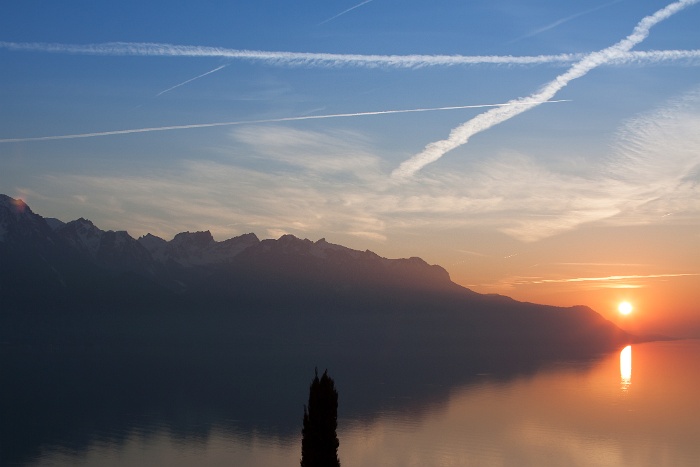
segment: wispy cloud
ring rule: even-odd
[[[557,265],[566,266],[573,266],[578,267],[587,266],[591,266],[600,267],[598,266],[607,267],[646,267],[650,266],[649,264],[635,263],[616,263],[594,262],[559,262],[557,263],[547,263],[550,265],[559,266]]]
[[[424,220],[425,225],[458,226],[478,225],[492,228],[524,242],[532,242],[574,229],[586,223],[603,222],[613,225],[637,225],[658,223],[681,222],[689,218],[696,219],[700,211],[700,144],[700,89],[673,100],[656,110],[635,117],[620,127],[607,158],[591,166],[587,175],[558,172],[527,154],[511,151],[504,151],[481,161],[471,161],[460,169],[438,167],[434,170],[396,185],[395,192],[404,194],[390,206],[388,198],[374,205],[387,207],[387,213],[411,213],[414,226]],[[674,216],[660,217],[667,212],[674,212]]]
[[[624,0],[614,0],[614,1],[601,5],[586,10],[557,20],[543,27],[534,30],[528,33],[518,37],[508,42],[509,43],[514,43],[519,41],[542,33],[555,28],[559,26],[575,19],[622,2]]]
[[[500,104],[483,104],[427,108],[373,111],[367,112],[301,116],[270,119],[207,123],[143,128],[74,134],[20,138],[12,138],[0,139],[0,143],[11,143],[86,138],[164,131],[182,130],[215,127],[288,122],[310,120],[371,116],[397,114],[442,111],[504,106],[520,105],[511,102]],[[553,100],[548,103],[569,102],[566,100]]]
[[[674,100],[657,110],[642,114],[626,122],[617,132],[613,151],[605,163],[604,174],[608,181],[608,191],[612,197],[627,201],[619,204],[624,214],[615,219],[622,224],[672,221],[681,222],[684,215],[696,215],[700,213],[700,154],[697,150],[700,145],[700,133],[696,130],[700,124],[700,87]]]
[[[208,75],[216,72],[228,66],[229,65],[223,65],[204,73],[194,77],[182,82],[157,93],[155,97],[158,97],[177,88]]]
[[[109,214],[114,223],[103,228],[128,228],[139,236],[149,231],[166,237],[182,230],[212,229],[219,239],[251,231],[264,236],[286,231],[301,236],[325,236],[362,248],[366,240],[379,241],[422,232],[459,228],[493,229],[527,243],[575,229],[587,222],[630,224],[677,221],[690,211],[696,217],[700,210],[700,184],[688,180],[700,167],[700,131],[700,91],[684,96],[648,114],[637,116],[621,128],[608,159],[594,166],[586,176],[557,172],[526,154],[505,151],[480,161],[474,161],[458,171],[441,167],[400,184],[390,182],[386,169],[371,141],[357,133],[345,131],[311,131],[275,125],[253,125],[231,129],[232,145],[219,146],[208,162],[205,150],[197,161],[174,161],[170,169],[113,176],[60,173],[44,182],[57,200],[80,196],[89,202],[79,207],[67,203],[61,211],[74,213],[74,217]],[[661,220],[658,213],[671,211],[678,214]],[[481,254],[466,249],[461,253],[476,257]],[[594,269],[588,276],[599,277]]]
[[[700,276],[700,273],[678,273],[674,274],[660,274],[638,275],[618,275],[599,277],[580,277],[556,279],[541,279],[527,280],[526,283],[537,284],[560,283],[591,282],[627,281],[631,280],[652,279],[675,278],[693,276]]]
[[[448,152],[467,143],[473,135],[485,131],[518,115],[538,106],[540,102],[550,100],[573,80],[583,77],[590,71],[606,63],[620,59],[636,45],[642,42],[648,35],[652,27],[687,7],[696,4],[699,0],[681,0],[671,4],[644,18],[637,24],[632,33],[614,45],[587,55],[563,73],[532,95],[510,101],[520,105],[509,107],[503,107],[490,110],[468,121],[451,131],[448,138],[428,144],[423,151],[401,164],[392,174],[393,179],[401,180],[410,177],[427,165],[436,161]]]
[[[379,176],[379,161],[375,155],[363,148],[360,135],[346,131],[328,132],[324,133],[277,126],[248,126],[235,129],[231,133],[233,139],[250,147],[258,159],[264,159],[282,164],[289,167],[299,168],[307,173],[318,173],[331,178],[334,174],[353,175],[363,180]],[[348,141],[361,142],[357,148],[350,148]]]
[[[80,195],[89,200],[89,206],[81,205],[82,214],[71,204],[63,206],[63,212],[75,212],[75,217],[107,212],[112,224],[102,228],[128,228],[131,235],[140,235],[150,232],[168,238],[180,231],[210,229],[217,238],[222,239],[247,232],[276,237],[281,231],[303,236],[313,236],[319,233],[354,238],[385,240],[386,223],[375,212],[367,209],[367,203],[374,197],[366,193],[382,179],[387,179],[379,170],[379,159],[369,151],[367,143],[362,137],[344,132],[334,134],[292,130],[282,127],[257,126],[231,132],[232,147],[220,149],[216,161],[192,160],[173,163],[168,170],[117,175],[60,173],[44,179],[53,191],[71,195]],[[278,140],[287,146],[280,154]],[[110,199],[118,199],[119,205],[108,204]]]
[[[458,55],[374,55],[272,51],[246,50],[212,47],[168,44],[160,43],[142,43],[120,42],[90,44],[32,43],[0,42],[0,48],[13,51],[110,56],[192,57],[213,57],[260,62],[275,65],[315,67],[336,67],[347,66],[373,68],[377,67],[394,68],[416,68],[442,66],[501,65],[514,66],[547,64],[556,65],[565,65],[578,61],[588,55],[583,53],[527,56],[499,55],[472,56]],[[618,53],[615,57],[610,57],[606,64],[644,63],[651,64],[674,60],[687,60],[694,64],[700,57],[700,50],[664,50],[658,51]]]
[[[342,16],[351,11],[373,1],[374,0],[364,0],[364,1],[333,16],[317,24],[317,26],[319,26],[329,22],[341,16]]]
[[[458,249],[457,252],[471,256],[484,257],[488,257],[489,255],[482,253],[468,250]]]

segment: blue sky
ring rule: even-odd
[[[40,214],[67,220],[85,216],[104,229],[126,229],[135,237],[151,232],[168,239],[181,230],[210,230],[220,240],[251,231],[266,239],[287,233],[371,250],[388,257],[419,256],[446,267],[456,281],[480,291],[505,293],[521,299],[560,304],[590,303],[601,309],[627,292],[657,304],[663,291],[685,291],[674,313],[700,321],[700,312],[687,303],[697,289],[700,259],[700,154],[700,6],[694,1],[571,1],[533,0],[419,1],[373,0],[317,2],[37,2],[7,2],[0,18],[0,192],[24,198]],[[331,115],[502,104],[511,106],[323,118]],[[226,121],[236,125],[189,127]],[[123,130],[142,130],[134,133],[99,135]],[[636,31],[641,19],[658,13]],[[657,15],[670,4],[678,8]]]

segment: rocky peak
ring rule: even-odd
[[[303,245],[305,246],[309,246],[313,243],[307,239],[301,239],[291,234],[285,234],[280,237],[277,241],[279,245],[295,247],[299,247]]]
[[[173,262],[185,267],[218,264],[230,261],[241,252],[251,246],[261,242],[255,234],[249,233],[220,242],[215,241],[210,231],[201,231],[199,232],[183,232],[178,234],[169,242],[149,234],[138,241],[149,250],[155,259],[164,263]]]
[[[168,242],[160,237],[148,233],[140,238],[136,241],[145,248],[152,256],[156,260],[163,263],[166,259],[166,252],[168,248]]]
[[[35,215],[26,203],[21,199],[14,199],[5,195],[0,195],[0,226],[9,224],[13,220],[17,221],[21,219],[26,220],[30,220],[34,218],[40,218],[39,216]]]
[[[256,245],[261,242],[256,235],[252,233],[248,233],[220,242],[215,242],[215,246],[211,249],[223,260],[229,260],[250,246]]]
[[[215,241],[210,231],[206,231],[190,232],[183,232],[176,234],[171,243],[173,245],[177,245],[184,244],[203,247]]]
[[[243,242],[245,242],[256,243],[260,241],[256,234],[252,233],[246,233],[248,234],[243,234],[241,235],[228,240],[224,241],[224,243],[230,241],[237,240]]]
[[[51,235],[51,230],[42,217],[32,212],[28,205],[21,199],[15,199],[5,195],[0,195],[0,241],[4,242],[9,238],[17,237],[27,240],[31,238],[38,237],[45,239]]]
[[[143,236],[138,238],[139,242],[146,246],[152,245],[153,246],[161,246],[167,244],[167,241],[161,238],[150,233]]]
[[[89,254],[93,257],[97,254],[103,236],[105,232],[98,228],[90,221],[82,217],[76,220],[71,221],[62,226],[57,229],[57,233],[75,247]]]
[[[15,199],[3,194],[0,194],[0,208],[7,210],[11,213],[15,215],[22,215],[25,211],[32,214],[32,212],[28,205],[21,199]]]

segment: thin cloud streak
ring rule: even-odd
[[[616,267],[641,267],[650,266],[649,264],[635,263],[614,263],[592,262],[559,262],[555,263],[549,263],[550,265],[575,266],[579,267],[582,266],[593,266]]]
[[[177,88],[203,77],[218,71],[228,66],[229,65],[223,65],[214,69],[192,78],[175,85],[158,93],[155,97],[158,97]]]
[[[337,14],[336,15],[321,22],[316,25],[320,26],[333,20],[341,16],[342,16],[351,11],[373,1],[374,0],[366,0],[362,2]]]
[[[515,99],[509,102],[520,104],[516,106],[495,108],[480,115],[451,130],[449,138],[428,144],[423,151],[401,164],[392,174],[392,178],[399,180],[404,180],[410,177],[427,165],[436,161],[448,152],[467,143],[470,137],[493,127],[538,106],[538,102],[550,100],[573,80],[583,77],[590,71],[604,64],[620,59],[634,47],[646,39],[652,27],[687,7],[696,4],[699,0],[682,0],[670,4],[651,15],[645,17],[637,24],[632,33],[617,43],[597,52],[590,53],[566,71],[547,84],[537,92],[527,97]]]
[[[535,284],[556,283],[590,282],[600,282],[625,280],[648,279],[685,277],[692,276],[700,276],[698,273],[681,273],[677,274],[661,274],[639,275],[623,275],[599,277],[587,277],[563,279],[545,279],[529,281],[527,283]]]
[[[614,1],[574,14],[558,20],[545,26],[532,31],[508,42],[510,44],[542,33],[555,28],[559,26],[575,19],[611,6],[621,2],[624,0],[614,0]]]
[[[167,131],[228,126],[286,122],[321,119],[357,117],[396,114],[441,111],[504,106],[519,105],[513,102],[500,104],[485,104],[412,109],[375,111],[368,112],[305,116],[270,119],[224,122],[154,127],[76,134],[21,138],[12,138],[0,139],[0,143],[12,143],[56,140],[86,138],[163,131]],[[569,102],[569,100],[552,100],[547,103]]]
[[[261,62],[276,65],[316,67],[337,67],[348,66],[372,68],[380,67],[408,69],[439,66],[498,65],[516,66],[548,64],[564,65],[578,61],[590,54],[580,53],[530,56],[495,55],[477,56],[453,55],[371,55],[245,50],[198,46],[178,45],[158,43],[141,43],[119,42],[92,44],[28,43],[4,42],[0,41],[0,49],[15,51],[105,56],[197,57],[213,57]],[[643,63],[654,63],[675,60],[689,60],[700,59],[700,50],[669,50],[622,53],[606,62],[610,64]]]

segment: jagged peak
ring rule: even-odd
[[[0,194],[0,206],[7,207],[9,207],[13,205],[16,201],[16,200],[6,195],[2,194]]]
[[[295,236],[291,234],[286,234],[281,236],[278,240],[274,241],[276,244],[285,247],[293,247],[298,248],[303,246],[305,247],[309,247],[313,245],[312,241],[308,239],[302,239]]]
[[[214,238],[209,230],[204,231],[200,231],[192,232],[187,231],[176,234],[172,241],[173,243],[194,242],[204,244],[214,242]]]
[[[27,213],[33,214],[30,208],[24,200],[20,198],[16,199],[0,193],[0,206],[1,206],[9,210],[16,215]]]
[[[233,248],[240,249],[241,247],[245,248],[245,247],[254,245],[260,243],[259,238],[253,233],[247,233],[219,242],[215,242],[219,248],[225,248],[223,249]]]
[[[256,234],[252,233],[247,233],[227,239],[219,243],[236,243],[244,241],[245,242],[258,242],[260,241]]]
[[[343,253],[348,254],[353,257],[358,258],[364,254],[360,251],[356,250],[341,245],[328,242],[325,238],[322,238],[314,243],[313,242],[312,254],[319,256],[327,256],[328,254]]]
[[[283,242],[294,242],[298,241],[305,242],[310,242],[310,240],[306,239],[302,239],[297,237],[292,234],[285,234],[281,236],[280,236],[278,240],[276,241]]]
[[[97,228],[93,222],[85,218],[81,217],[77,219],[69,222],[64,225],[69,226],[86,226],[90,227]]]
[[[419,257],[417,257],[413,256],[415,257],[410,257],[407,259],[405,259],[405,261],[413,264],[422,265],[428,265],[428,263],[426,261]]]
[[[159,241],[166,242],[165,240],[160,237],[157,236],[150,233],[148,233],[136,239],[139,241],[145,240],[146,241]]]
[[[9,196],[4,194],[0,194],[0,205],[7,206],[7,207],[11,206],[16,205],[19,203],[25,204],[26,205],[25,201],[20,198],[13,198]]]

